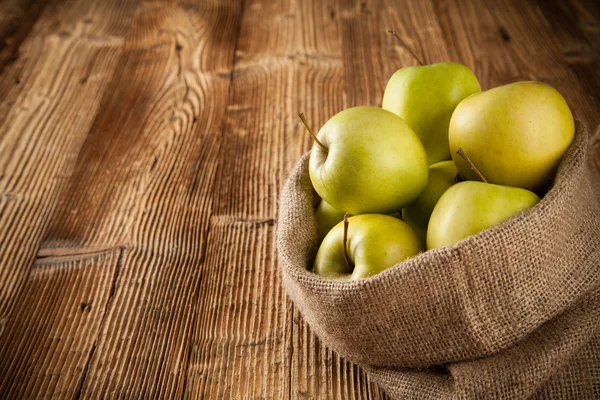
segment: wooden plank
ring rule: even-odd
[[[199,302],[193,306],[199,311],[187,373],[186,398],[240,398],[251,395],[260,398],[284,399],[288,397],[289,353],[285,340],[286,309],[277,270],[274,243],[273,221],[251,223],[225,217],[214,217],[211,221],[208,249],[199,290]]]
[[[211,221],[209,241],[197,309],[203,310],[195,326],[194,337],[194,350],[191,354],[188,370],[186,398],[242,398],[251,394],[257,398],[289,398],[291,360],[290,321],[277,270],[274,240],[274,221],[283,165],[291,165],[309,143],[300,130],[290,100],[294,98],[303,99],[317,91],[316,85],[298,85],[296,81],[306,78],[295,71],[298,63],[312,66],[301,69],[313,71],[315,81],[321,82],[322,75],[316,66],[320,62],[331,63],[328,52],[318,53],[302,43],[311,39],[312,31],[302,29],[303,24],[312,24],[310,13],[304,16],[296,3],[251,1],[246,3],[238,41],[230,104],[226,114],[226,126],[217,179],[220,184],[215,187],[214,215]],[[305,110],[313,118],[319,117],[310,110]]]
[[[94,352],[96,336],[110,298],[111,288],[122,250],[118,248],[103,252],[93,257],[74,259],[40,258],[33,267],[26,286],[19,294],[17,305],[0,343],[0,398],[47,398],[56,396],[62,398],[75,398],[84,377],[90,352]]]
[[[190,333],[195,320],[202,311],[196,308],[212,205],[212,196],[223,130],[223,117],[228,103],[235,42],[241,11],[240,1],[215,2],[155,1],[141,4],[134,16],[114,78],[103,101],[103,105],[81,150],[70,186],[41,246],[43,250],[77,253],[84,250],[119,246],[126,248],[116,282],[115,293],[99,331],[96,349],[89,361],[89,369],[81,388],[82,398],[97,398],[127,396],[170,398],[182,396],[185,387],[186,368],[191,346]]]
[[[81,0],[61,3],[46,10],[19,49],[21,56],[4,70],[0,86],[0,242],[0,334],[13,307],[16,294],[25,279],[58,198],[68,179],[80,148],[92,122],[102,95],[116,65],[122,42],[133,9],[131,3],[114,0],[103,2],[90,2]]]

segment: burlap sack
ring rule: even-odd
[[[322,342],[349,360],[357,363],[391,396],[398,399],[459,398],[519,399],[524,398],[577,399],[600,398],[600,207],[594,192],[596,173],[588,159],[588,136],[584,127],[578,124],[576,139],[561,165],[553,187],[535,207],[502,224],[452,246],[425,252],[368,279],[348,282],[325,279],[309,272],[317,249],[317,233],[314,213],[315,195],[308,175],[308,154],[304,155],[290,175],[281,192],[277,239],[283,283],[289,296]]]

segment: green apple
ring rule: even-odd
[[[477,177],[464,160],[454,153],[461,147],[490,183],[518,187],[534,191],[542,190],[551,183],[563,156],[573,141],[575,130],[573,116],[566,102],[559,92],[544,83],[536,82],[517,82],[488,90],[470,97],[462,101],[455,110],[450,123],[449,139],[453,157],[461,176],[472,181]]]
[[[344,213],[338,210],[322,199],[315,213],[317,221],[318,241],[321,242],[330,230],[336,225],[344,219]]]
[[[320,130],[310,156],[309,165],[310,178],[315,189],[321,198],[338,210],[354,215],[369,213],[387,214],[398,211],[418,197],[427,184],[428,170],[425,150],[414,132],[402,119],[390,112],[376,107],[361,106],[344,110],[332,117]]]
[[[430,65],[404,67],[395,72],[389,80],[385,90],[382,107],[401,117],[415,132],[421,141],[427,153],[429,165],[451,158],[448,141],[448,131],[451,115],[458,104],[467,97],[481,91],[480,84],[471,70],[462,64],[444,62]]]
[[[408,224],[425,240],[429,220],[432,212],[438,201],[445,191],[456,183],[455,181],[458,171],[453,161],[442,161],[429,167],[429,179],[426,188],[416,200],[402,210],[402,220]]]
[[[454,244],[463,239],[506,221],[520,212],[533,206],[539,202],[539,197],[534,193],[525,189],[472,181],[465,181],[456,184],[448,189],[439,200],[432,213],[429,222],[426,241],[428,250]]]
[[[322,276],[354,280],[374,275],[408,258],[416,255],[423,250],[424,243],[412,228],[402,221],[391,216],[374,214],[364,214],[348,218],[347,233],[347,245],[344,247],[344,222],[339,223],[327,234],[318,251],[312,271]]]

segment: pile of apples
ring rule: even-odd
[[[309,162],[309,175],[314,188],[322,200],[316,211],[320,245],[313,267],[314,272],[323,276],[341,279],[360,279],[376,274],[423,251],[450,245],[500,223],[535,205],[551,184],[560,162],[575,138],[575,125],[571,111],[561,94],[548,85],[538,82],[517,82],[481,92],[479,81],[468,67],[455,63],[439,63],[431,65],[400,68],[390,79],[385,90],[382,108],[362,106],[344,110],[332,117],[315,136],[302,113],[301,119],[314,140]]]

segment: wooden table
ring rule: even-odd
[[[275,240],[278,192],[289,169],[312,144],[296,116],[303,110],[316,128],[338,111],[353,105],[380,105],[386,81],[397,68],[417,62],[386,30],[394,29],[423,62],[459,61],[474,69],[484,89],[518,80],[544,80],[564,94],[576,116],[594,129],[600,122],[599,94],[600,3],[593,0],[545,1],[526,0],[284,1],[1,0],[0,5],[0,393],[0,398],[103,398],[108,397],[238,399],[334,398],[381,399],[386,396],[357,368],[321,346],[284,294],[278,273]]]

